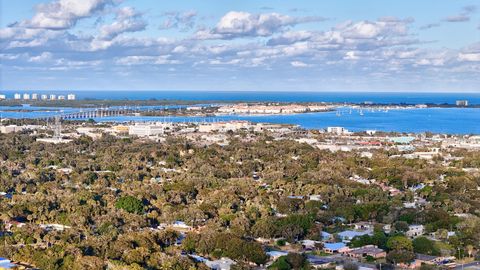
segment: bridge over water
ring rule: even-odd
[[[41,118],[52,119],[58,118],[68,120],[77,120],[97,118],[108,117],[124,116],[129,115],[135,115],[143,111],[148,111],[144,108],[136,107],[114,107],[110,108],[102,108],[80,109],[79,111],[69,112],[62,112],[56,115],[45,117]]]

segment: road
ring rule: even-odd
[[[474,262],[463,264],[463,267],[461,264],[455,267],[454,269],[457,270],[467,269],[470,270],[480,270],[480,261],[474,261]]]

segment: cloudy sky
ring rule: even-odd
[[[269,90],[354,91],[480,91],[480,0],[475,0],[322,0],[279,1],[275,0],[204,0],[200,1],[126,0],[0,0],[0,89],[27,90],[43,89],[136,90]]]

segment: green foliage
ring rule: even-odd
[[[409,251],[413,250],[413,246],[412,241],[408,238],[404,236],[398,235],[400,236],[394,236],[388,239],[386,246],[391,250],[409,250]]]
[[[430,255],[440,255],[440,253],[437,249],[434,242],[425,237],[418,237],[413,240],[413,249],[415,253],[418,253]]]
[[[125,210],[126,211],[130,213],[142,214],[144,212],[143,205],[142,201],[132,196],[127,196],[119,198],[115,204],[116,208]]]
[[[288,255],[279,257],[272,265],[268,267],[268,269],[277,270],[287,270],[294,269],[303,270],[310,269],[309,263],[308,262],[305,256],[300,254],[291,252]]]

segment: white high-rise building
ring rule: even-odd
[[[67,96],[67,100],[75,100],[76,99],[76,95],[74,94],[68,94]]]
[[[56,100],[57,98],[58,97],[54,94],[51,94],[50,96],[50,100]]]
[[[30,98],[30,94],[26,93],[24,93],[23,96],[23,100],[29,100]]]
[[[58,98],[58,100],[65,100],[65,95],[59,95]]]
[[[31,99],[33,100],[37,100],[38,98],[38,94],[34,93],[31,95]]]
[[[14,94],[14,99],[16,100],[20,100],[21,98],[21,94],[17,93]]]
[[[42,94],[41,97],[42,100],[47,100],[48,99],[48,95],[44,94]]]
[[[5,100],[6,99],[6,95],[2,94],[0,94],[0,100]]]

